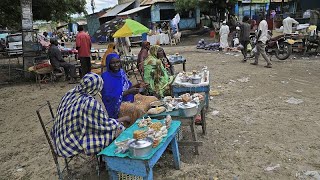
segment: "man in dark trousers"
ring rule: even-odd
[[[246,62],[247,60],[247,47],[250,42],[250,33],[251,25],[247,22],[249,21],[249,17],[248,16],[244,16],[243,19],[243,21],[241,25],[240,26],[240,42],[243,46],[243,49],[241,50],[244,57],[243,61],[241,62]]]
[[[78,57],[80,60],[82,72],[81,70],[81,77],[90,72],[91,72],[91,60],[90,58],[91,54],[90,49],[91,51],[91,42],[90,37],[84,30],[82,26],[80,26],[79,25],[78,30],[79,31],[76,37],[76,48],[78,51]]]
[[[58,43],[57,39],[52,38],[51,40],[50,38],[50,43],[51,43],[50,47],[48,51],[48,55],[50,60],[50,62],[56,72],[61,67],[63,67],[65,71],[67,78],[69,77],[71,78],[69,83],[73,83],[72,84],[76,83],[76,71],[75,66],[71,64],[66,62],[63,58],[61,52],[58,48]]]

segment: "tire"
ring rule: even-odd
[[[277,59],[282,60],[286,60],[292,53],[292,45],[289,44],[285,42],[279,42],[279,49],[276,49],[275,55]]]

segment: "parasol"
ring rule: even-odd
[[[113,19],[113,20],[103,23],[96,32],[95,31],[94,37],[99,38],[102,36],[107,36],[111,35],[115,32],[120,28],[124,21],[123,19]]]
[[[126,37],[134,35],[136,35],[149,32],[149,29],[143,25],[136,21],[129,19],[127,19],[126,18],[125,23],[118,31],[114,32],[116,33],[112,36],[116,38],[122,37]]]

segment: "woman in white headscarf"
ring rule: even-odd
[[[229,26],[227,24],[226,26],[226,21],[223,21],[223,23],[220,29],[220,33],[219,31],[220,37],[220,48],[224,49],[225,48],[229,47],[228,42],[228,36],[230,32]]]

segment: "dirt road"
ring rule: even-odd
[[[285,61],[273,61],[273,69],[264,68],[265,62],[261,59],[258,66],[253,66],[248,63],[240,63],[241,57],[239,53],[227,54],[220,52],[197,50],[194,45],[172,47],[168,46],[164,48],[168,55],[178,52],[187,58],[187,70],[200,69],[205,65],[209,67],[211,88],[220,92],[220,96],[214,96],[210,103],[210,107],[207,113],[208,123],[207,128],[208,132],[206,136],[201,136],[200,126],[198,130],[200,140],[204,142],[200,150],[200,155],[193,155],[193,148],[180,148],[182,166],[181,170],[174,170],[172,163],[172,155],[168,152],[162,157],[154,169],[154,179],[208,179],[213,176],[219,179],[231,179],[235,177],[242,179],[297,179],[296,173],[306,170],[320,170],[320,144],[319,140],[320,132],[320,107],[319,103],[320,91],[320,58],[302,59],[293,59]],[[57,179],[56,170],[45,138],[36,115],[35,110],[48,99],[56,108],[61,98],[67,90],[73,87],[65,82],[60,82],[53,84],[45,84],[41,90],[37,85],[31,83],[2,87],[0,95],[0,148],[0,179]],[[80,179],[95,179],[95,171],[94,164],[77,159],[75,175]],[[287,102],[290,98],[301,104],[291,104]],[[175,67],[178,71],[183,68],[179,66]],[[104,171],[103,176],[107,176]],[[137,52],[138,48],[133,51]]]

